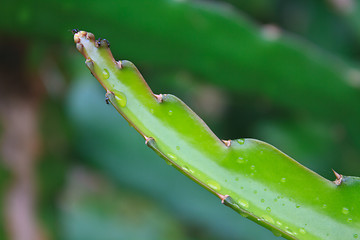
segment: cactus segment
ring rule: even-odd
[[[74,35],[74,42],[83,46],[79,50],[85,57],[87,66],[106,91],[106,102],[111,103],[124,118],[144,137],[146,144],[171,165],[202,186],[220,198],[223,203],[246,217],[271,230],[274,234],[290,239],[354,239],[360,235],[360,178],[335,175],[337,179],[334,183],[311,171],[269,144],[253,139],[220,140],[196,114],[178,98],[169,94],[163,94],[157,95],[153,93],[137,69],[131,62],[125,60],[116,62],[111,54],[108,41],[103,39],[95,40],[93,34],[78,30]]]

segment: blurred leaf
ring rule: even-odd
[[[68,180],[67,188],[61,202],[62,208],[61,221],[63,229],[63,239],[68,240],[100,240],[104,239],[111,240],[125,239],[134,240],[142,239],[151,240],[163,240],[172,239],[176,240],[185,239],[181,225],[169,214],[152,202],[126,190],[117,190],[105,180],[98,176],[83,169],[78,168],[72,170]]]
[[[335,2],[338,0],[330,1],[318,1],[306,0],[304,1],[295,0],[291,1],[281,1],[281,4],[278,4],[278,8],[276,17],[278,24],[284,27],[288,31],[296,33],[305,38],[319,47],[328,51],[333,54],[341,56],[345,58],[351,59],[355,57],[354,50],[357,47],[355,34],[351,28],[344,19],[335,12],[329,6],[331,2]]]
[[[0,28],[3,32],[35,38],[70,41],[69,30],[75,27],[86,29],[117,43],[112,50],[118,57],[129,59],[138,64],[147,64],[159,71],[166,67],[175,71],[186,69],[203,78],[227,88],[244,93],[250,93],[254,96],[267,96],[278,105],[297,109],[333,121],[347,121],[351,117],[360,121],[360,109],[347,103],[360,101],[359,87],[360,72],[357,66],[350,65],[331,55],[320,50],[314,46],[292,36],[288,36],[272,26],[260,28],[246,20],[240,13],[224,7],[202,3],[161,0],[147,1],[143,0],[101,1],[66,1],[50,2],[41,0],[34,2],[21,2],[17,5],[6,1],[0,12],[7,21],[0,22]],[[360,132],[352,126],[351,131]]]

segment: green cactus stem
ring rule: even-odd
[[[246,217],[271,230],[276,235],[289,239],[360,239],[360,178],[344,176],[336,173],[336,180],[332,182],[311,171],[269,144],[252,139],[220,140],[196,114],[178,98],[169,94],[154,94],[144,80],[135,66],[129,61],[115,61],[109,49],[109,42],[104,39],[95,40],[94,34],[83,31],[75,31],[74,38],[77,49],[86,57],[86,65],[106,90],[106,98],[131,125],[145,138],[145,143],[170,164],[190,178],[220,198],[223,203]]]

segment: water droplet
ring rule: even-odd
[[[108,70],[107,69],[103,69],[102,74],[104,79],[108,79],[110,76],[110,74]]]
[[[236,176],[235,181],[239,181],[239,177],[237,177]]]
[[[274,202],[277,202],[278,201],[276,197],[274,200]]]
[[[289,234],[290,235],[294,235],[294,232],[290,229],[287,227],[286,226],[285,232]]]
[[[220,190],[221,188],[221,186],[216,181],[210,180],[211,181],[207,181],[207,185],[211,188],[215,190]]]
[[[264,187],[264,191],[267,191],[266,187],[265,189]]]
[[[279,180],[283,183],[284,183],[286,182],[286,178],[281,178],[281,180]]]
[[[353,237],[353,238],[357,239],[358,238],[358,234],[354,234]]]
[[[242,139],[237,139],[237,142],[241,145],[245,143],[245,139],[241,138]]]
[[[167,154],[167,156],[171,159],[175,161],[176,159],[177,161],[177,157],[171,154]]]
[[[282,196],[277,196],[277,199],[280,199],[281,197]]]
[[[249,208],[249,204],[246,200],[242,199],[241,198],[238,202],[240,206],[246,209]]]
[[[269,223],[272,224],[274,224],[274,222],[273,218],[269,217],[271,216],[265,215],[261,217],[264,218],[262,219]]]
[[[342,213],[344,214],[348,214],[349,213],[349,209],[344,207],[342,209]]]
[[[255,193],[253,194],[257,194],[257,190],[252,191]]]
[[[189,173],[193,173],[195,172],[186,166],[183,166],[182,169],[187,172]]]
[[[282,236],[282,233],[279,231],[274,230],[271,232],[275,235],[273,236],[280,237]]]
[[[324,204],[323,203],[322,208],[327,208],[327,206],[328,205]]]
[[[347,221],[349,223],[353,222],[352,221],[352,218],[348,218]]]
[[[244,189],[243,185],[242,187],[241,185],[240,189]]]
[[[253,170],[255,169],[255,165],[251,165],[250,169]]]
[[[166,164],[172,166],[173,164],[169,161],[165,160]]]
[[[249,174],[252,176],[254,176],[254,173]]]
[[[306,230],[304,228],[300,228],[299,231],[301,234],[306,234]]]
[[[282,223],[280,221],[276,221],[276,225],[281,226],[282,226]]]
[[[154,113],[154,109],[150,109],[150,112],[153,114]]]
[[[296,208],[300,208],[300,205],[296,205]]]
[[[169,116],[173,115],[173,111],[171,110],[169,110],[168,113]]]
[[[176,146],[176,150],[180,150],[180,147],[178,146]]]
[[[246,160],[241,157],[238,157],[237,162],[241,164],[246,162]]]
[[[263,199],[261,199],[261,203],[264,203],[266,201]]]
[[[113,92],[115,96],[115,98],[120,107],[125,107],[127,103],[126,95],[123,93],[119,91],[115,90],[113,90]]]
[[[267,212],[271,212],[271,208],[269,207],[267,207],[266,210]]]

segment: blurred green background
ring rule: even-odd
[[[360,175],[360,8],[356,0],[272,0],[236,1],[139,0],[95,1],[75,0],[37,1],[4,0],[0,4],[0,161],[0,202],[1,206],[0,239],[28,240],[107,240],[230,239],[276,239],[273,234],[222,205],[218,199],[168,165],[153,152],[145,146],[144,141],[111,106],[105,104],[103,89],[86,69],[83,58],[75,49],[71,29],[78,28],[108,39],[115,59],[127,59],[135,63],[155,93],[170,93],[176,95],[197,112],[220,138],[229,139],[244,137],[256,138],[268,142],[328,179],[334,180],[331,168],[345,175]]]

